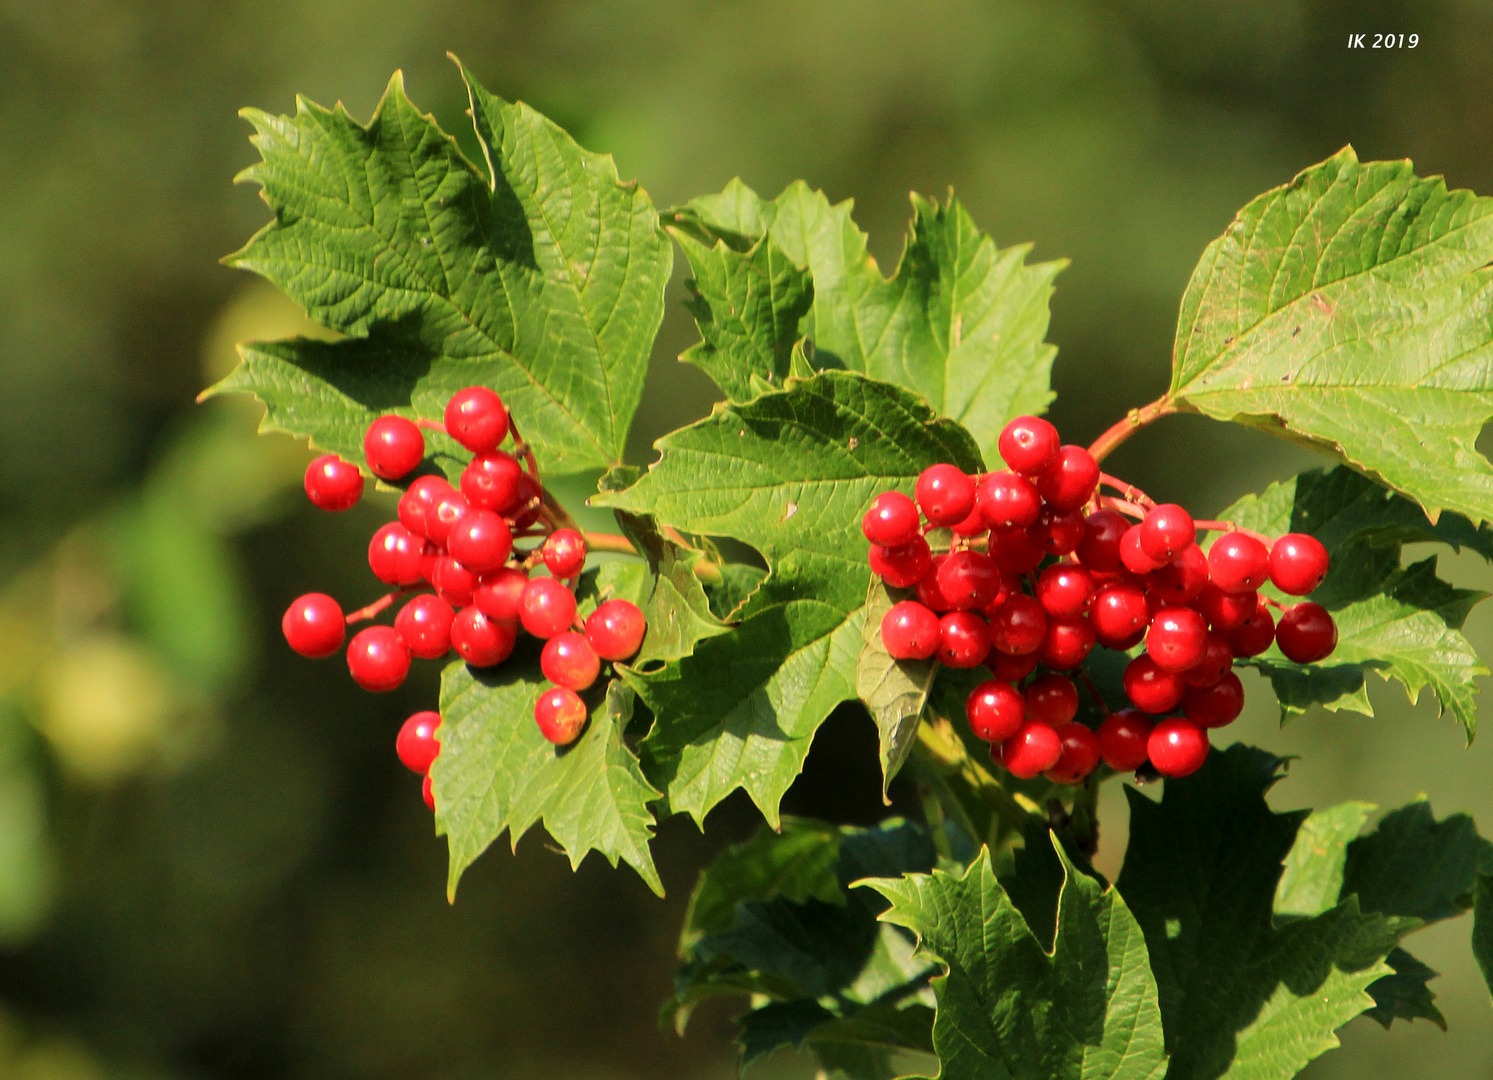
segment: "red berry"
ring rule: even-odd
[[[1092,598],[1094,589],[1091,575],[1080,566],[1056,564],[1045,569],[1038,578],[1035,587],[1035,597],[1049,616],[1060,617],[1075,617],[1084,613]]]
[[[1188,719],[1206,728],[1220,727],[1229,724],[1241,714],[1244,703],[1244,691],[1238,676],[1231,671],[1214,684],[1206,687],[1191,687],[1185,692],[1182,702],[1183,711]]]
[[[966,538],[973,538],[983,534],[988,530],[977,505],[964,520],[951,527],[954,535]]]
[[[534,717],[544,737],[553,744],[563,746],[572,743],[579,736],[587,721],[587,709],[581,698],[572,690],[562,687],[554,687],[541,694],[534,707]]]
[[[908,542],[917,535],[920,523],[919,511],[911,498],[899,492],[883,492],[876,497],[862,519],[862,532],[870,542],[885,547],[895,547]]]
[[[1082,617],[1048,618],[1043,642],[1039,648],[1039,658],[1043,664],[1056,670],[1065,671],[1078,668],[1096,642],[1096,635],[1090,622]]]
[[[423,593],[409,600],[396,616],[394,626],[400,637],[413,656],[423,659],[436,659],[445,655],[451,645],[451,628],[454,612],[450,604],[438,596]]]
[[[457,392],[451,397],[444,411],[445,426],[448,435],[468,450],[478,454],[489,452],[498,446],[509,433],[509,415],[500,398],[494,391],[484,387],[470,387]]]
[[[428,535],[426,517],[442,496],[452,493],[453,489],[443,478],[432,475],[417,477],[401,497],[398,504],[398,515],[401,523],[414,535],[424,537]]]
[[[473,603],[490,618],[517,623],[520,617],[520,602],[523,591],[529,580],[528,575],[524,570],[514,567],[504,567],[482,576],[473,596]]]
[[[1140,526],[1139,542],[1143,551],[1152,559],[1163,564],[1169,562],[1184,550],[1194,544],[1196,533],[1193,517],[1182,507],[1175,504],[1160,504],[1150,509]]]
[[[489,453],[477,455],[464,469],[460,478],[461,492],[470,505],[507,515],[518,501],[523,487],[523,473],[517,461],[510,455],[500,450],[495,450]]]
[[[1058,727],[1067,724],[1076,716],[1079,704],[1078,693],[1072,679],[1056,674],[1047,674],[1033,681],[1024,691],[1025,705],[1025,719]]]
[[[997,679],[983,682],[973,689],[966,699],[966,716],[972,733],[978,738],[987,742],[1000,743],[1013,735],[1023,725],[1026,706],[1022,693],[1008,682]]]
[[[364,487],[364,478],[357,467],[334,454],[326,454],[315,459],[308,465],[304,478],[304,487],[309,500],[318,508],[329,511],[343,511],[349,509],[359,501]]]
[[[1105,763],[1118,772],[1123,772],[1139,768],[1148,758],[1147,741],[1152,729],[1152,722],[1142,713],[1132,708],[1112,714],[1104,720],[1097,732],[1100,753]]]
[[[1229,594],[1245,594],[1256,591],[1269,577],[1269,553],[1265,545],[1253,536],[1240,532],[1227,532],[1215,541],[1208,554],[1208,570],[1213,583],[1223,592]]]
[[[954,610],[982,609],[989,605],[1001,589],[1002,577],[999,568],[988,555],[970,550],[951,552],[936,572],[938,588]]]
[[[1018,575],[1027,573],[1035,569],[1048,554],[1040,538],[1033,535],[1029,528],[1005,533],[992,532],[990,542],[990,555],[1004,573]]]
[[[1138,586],[1131,584],[1109,584],[1099,589],[1090,607],[1090,619],[1099,642],[1111,648],[1143,631],[1150,617],[1145,595]]]
[[[350,672],[355,682],[364,689],[373,692],[392,691],[402,684],[410,668],[411,660],[409,651],[393,627],[380,625],[366,628],[357,634],[348,645],[347,658]]]
[[[1009,421],[998,438],[997,448],[1001,457],[1012,470],[1026,476],[1036,476],[1045,472],[1056,462],[1059,453],[1060,439],[1056,428],[1048,421],[1032,416],[1023,415]]]
[[[1258,594],[1254,592],[1231,594],[1223,591],[1215,584],[1209,583],[1205,585],[1191,604],[1205,619],[1214,631],[1225,633],[1242,625],[1259,606]]]
[[[433,781],[430,775],[426,774],[422,781],[422,798],[425,804],[431,811],[435,811],[435,800],[433,790]]]
[[[1124,516],[1113,510],[1103,509],[1089,515],[1085,520],[1085,533],[1076,550],[1076,554],[1082,564],[1090,570],[1105,572],[1116,570],[1121,566],[1120,555],[1120,543],[1130,524]]]
[[[446,557],[442,554],[442,549],[427,540],[421,554],[421,574],[424,581],[434,587],[435,574],[441,560]]]
[[[512,533],[506,521],[491,510],[471,509],[457,522],[448,535],[447,548],[450,556],[474,572],[480,574],[496,570],[506,561],[513,548]]]
[[[1020,655],[1012,655],[993,651],[987,657],[987,663],[996,679],[1014,684],[1032,673],[1039,661],[1036,652]]]
[[[896,547],[870,546],[869,560],[872,570],[889,586],[896,588],[907,588],[916,584],[929,570],[932,558],[928,543],[920,536],[915,536],[910,542]]]
[[[511,655],[516,641],[516,628],[508,622],[490,619],[473,605],[458,611],[452,622],[450,633],[452,648],[472,667],[488,667],[500,663]]]
[[[403,724],[396,739],[396,750],[399,760],[411,771],[421,775],[426,775],[440,752],[440,744],[434,735],[441,722],[440,713],[426,710],[413,714]]]
[[[1197,771],[1206,761],[1209,751],[1208,737],[1203,728],[1189,720],[1171,717],[1158,723],[1149,736],[1147,744],[1148,755],[1152,764],[1161,775],[1171,778],[1185,777]]]
[[[425,515],[425,535],[432,542],[443,547],[447,544],[450,533],[455,527],[473,509],[462,494],[453,490],[439,496]]]
[[[953,606],[940,589],[938,581],[938,573],[943,563],[947,561],[949,555],[940,553],[933,556],[929,570],[916,582],[916,599],[936,613],[943,614],[953,610]]]
[[[338,651],[345,640],[346,628],[345,616],[337,602],[327,594],[309,593],[299,597],[289,606],[282,619],[282,631],[290,647],[300,655],[310,658],[326,657]]]
[[[1034,599],[1022,593],[1014,593],[990,616],[991,645],[1000,652],[1012,655],[1035,653],[1041,646],[1045,637],[1047,620],[1040,604]]]
[[[988,528],[1001,531],[1008,531],[1029,526],[1035,523],[1041,508],[1041,501],[1036,488],[1029,480],[1012,472],[1001,471],[989,474],[980,481],[976,491],[976,507],[981,519]]]
[[[1160,569],[1163,564],[1151,558],[1143,549],[1140,543],[1140,525],[1129,526],[1123,535],[1120,544],[1120,556],[1122,564],[1130,573],[1143,576]]]
[[[473,602],[481,578],[475,572],[449,556],[442,556],[437,559],[434,570],[432,583],[438,594],[455,608],[462,608]]]
[[[537,638],[548,639],[570,628],[575,618],[576,602],[573,593],[558,579],[541,577],[530,580],[526,585],[520,599],[520,619],[525,630]]]
[[[520,476],[518,495],[513,506],[503,514],[510,519],[514,529],[525,529],[539,518],[542,501],[542,488],[539,482],[527,472]]]
[[[562,528],[549,535],[545,540],[541,549],[542,558],[547,568],[554,577],[562,579],[569,578],[580,572],[587,558],[587,545],[583,535],[574,529]]]
[[[577,691],[584,690],[595,682],[600,670],[600,659],[584,635],[575,631],[566,631],[548,640],[541,653],[541,670],[545,677],[557,685]]]
[[[1149,714],[1163,713],[1175,707],[1181,699],[1186,686],[1179,676],[1159,668],[1151,657],[1144,654],[1129,661],[1123,676],[1123,685],[1127,696],[1136,707]]]
[[[1214,685],[1231,670],[1233,657],[1232,650],[1224,636],[1215,632],[1210,632],[1206,638],[1203,654],[1199,662],[1181,674],[1183,680],[1187,686],[1200,688]]]
[[[1050,506],[1044,506],[1035,525],[1029,530],[1034,540],[1041,543],[1047,553],[1060,556],[1073,552],[1081,541],[1085,532],[1085,520],[1080,510],[1063,511]]]
[[[1057,731],[1048,724],[1025,722],[1013,735],[1001,744],[1000,755],[1005,768],[1019,778],[1030,779],[1056,765],[1061,755],[1062,744]]]
[[[645,636],[646,624],[644,613],[634,604],[624,599],[612,599],[601,604],[587,619],[585,625],[586,638],[597,654],[604,659],[614,661],[626,660],[637,652]]]
[[[951,464],[936,464],[924,470],[915,484],[915,496],[918,505],[929,522],[937,526],[952,526],[964,520],[974,506],[975,488],[973,480],[961,470]]]
[[[943,616],[939,623],[939,645],[937,655],[941,663],[952,668],[972,668],[983,662],[990,648],[988,625],[982,618],[967,611],[959,611]]]
[[[1303,596],[1313,591],[1324,579],[1329,568],[1329,558],[1325,547],[1313,537],[1305,534],[1293,533],[1281,536],[1271,547],[1269,558],[1269,579],[1282,591],[1290,595]]]
[[[917,601],[903,601],[894,605],[883,617],[881,624],[881,639],[884,647],[893,658],[901,660],[927,659],[937,651],[941,640],[938,616]]]
[[[1226,636],[1235,657],[1246,658],[1258,655],[1269,648],[1275,637],[1275,622],[1267,604],[1260,597],[1254,612],[1234,630],[1228,632]]]
[[[375,533],[370,543],[368,554],[369,565],[376,577],[384,583],[396,585],[410,585],[421,581],[421,557],[426,543],[423,539],[412,534],[398,521],[386,524]]]
[[[1179,673],[1193,667],[1202,659],[1207,636],[1206,623],[1200,614],[1190,608],[1180,607],[1166,607],[1157,612],[1151,619],[1146,636],[1146,651],[1159,667],[1168,672]]]
[[[1061,752],[1057,763],[1046,771],[1046,777],[1056,783],[1068,785],[1079,785],[1095,769],[1100,759],[1099,745],[1095,733],[1083,724],[1071,723],[1066,725],[1058,732],[1061,746]]]
[[[1275,631],[1275,641],[1287,658],[1298,663],[1311,663],[1325,658],[1334,651],[1338,637],[1335,622],[1325,608],[1315,603],[1300,602],[1283,613]]]
[[[378,418],[371,423],[364,437],[364,453],[370,469],[376,476],[386,480],[399,480],[419,465],[425,454],[424,438],[417,426],[409,420],[399,416],[387,415]]]
[[[1192,544],[1174,557],[1172,561],[1146,576],[1147,592],[1168,604],[1177,605],[1190,604],[1208,583],[1208,566],[1206,558],[1197,544]]]
[[[1092,497],[1100,475],[1099,466],[1087,449],[1070,443],[1060,448],[1057,460],[1037,481],[1038,490],[1045,503],[1061,510],[1077,510]]]

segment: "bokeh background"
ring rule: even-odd
[[[238,107],[292,111],[296,92],[367,117],[392,69],[404,67],[413,98],[456,130],[464,104],[445,50],[454,48],[494,91],[538,105],[669,206],[740,176],[767,195],[799,176],[856,206],[884,268],[896,263],[911,189],[941,195],[951,184],[1000,244],[1034,241],[1036,258],[1069,257],[1053,306],[1058,423],[1082,442],[1164,388],[1177,301],[1199,252],[1247,199],[1352,141],[1363,157],[1413,157],[1422,172],[1493,194],[1493,7],[1475,0],[791,0],[215,0],[0,0],[0,626],[0,1077],[48,1080],[235,1078],[726,1078],[734,1073],[728,1014],[704,1009],[685,1039],[658,1030],[654,1011],[670,986],[674,933],[699,864],[756,826],[749,806],[729,802],[702,834],[675,820],[657,842],[668,899],[592,858],[574,875],[538,834],[474,867],[454,908],[444,902],[444,851],[391,743],[401,717],[435,699],[433,672],[377,699],[356,691],[340,664],[301,662],[279,640],[278,616],[291,597],[315,587],[357,602],[376,594],[362,561],[366,536],[391,507],[374,498],[349,515],[318,515],[296,492],[307,451],[286,439],[256,438],[253,403],[192,398],[233,363],[233,341],[301,331],[304,316],[270,290],[217,263],[267,217],[252,188],[229,183],[254,157]],[[1438,812],[1468,811],[1493,827],[1493,763],[1487,737],[1467,750],[1451,720],[1376,685],[1377,717],[1312,715],[1280,731],[1262,692],[1235,732],[1276,752],[1302,755],[1273,797],[1280,808],[1360,798],[1391,807],[1426,791]],[[1493,1075],[1493,1007],[1470,961],[1465,920],[1417,937],[1452,1030],[1355,1021],[1310,1077],[1478,1078]],[[1175,417],[1133,439],[1112,461],[1155,495],[1210,512],[1308,462],[1268,436]],[[868,823],[880,815],[871,727],[848,709],[826,725],[789,809]],[[694,339],[676,280],[631,453],[646,462],[653,438],[709,409],[713,387],[673,358]],[[1114,870],[1124,846],[1124,801],[1110,785],[1101,865]],[[1349,33],[1419,33],[1414,51],[1349,51]],[[807,1077],[810,1063],[781,1054],[760,1076]],[[1493,614],[1474,613],[1472,639],[1493,656]],[[1493,581],[1475,562],[1447,561],[1459,583]]]

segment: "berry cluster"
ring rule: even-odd
[[[1025,415],[1008,423],[997,444],[1007,470],[971,477],[949,463],[928,467],[915,482],[914,499],[896,491],[878,495],[861,521],[873,570],[893,589],[916,589],[916,597],[895,604],[880,623],[883,646],[895,659],[932,659],[954,668],[988,667],[993,675],[969,694],[965,712],[973,734],[991,743],[991,756],[1020,778],[1044,774],[1058,783],[1079,784],[1102,760],[1117,771],[1151,766],[1163,776],[1182,777],[1200,768],[1208,753],[1207,729],[1230,724],[1241,712],[1245,695],[1232,660],[1258,655],[1275,642],[1289,659],[1303,664],[1327,657],[1336,645],[1337,630],[1327,610],[1308,601],[1286,608],[1256,591],[1268,580],[1287,595],[1304,596],[1320,585],[1328,570],[1327,550],[1308,534],[1287,534],[1274,541],[1226,522],[1197,522],[1177,504],[1156,504],[1140,490],[1102,473],[1094,457],[1081,446],[1061,444],[1053,424]],[[1075,721],[1080,698],[1073,677],[1094,645],[1126,652],[1145,642],[1125,671],[1122,684],[1133,707],[1106,717],[1097,731]],[[935,553],[926,535],[930,529],[949,529],[948,550]],[[1200,530],[1223,531],[1206,555],[1195,541]]]
[[[371,423],[363,440],[367,469],[386,482],[404,481],[426,458],[422,427],[443,431],[473,454],[455,487],[434,473],[413,478],[398,501],[397,518],[374,532],[367,556],[374,576],[397,590],[349,615],[325,593],[310,593],[295,599],[281,620],[290,647],[305,657],[326,657],[342,649],[348,625],[374,617],[407,595],[391,625],[370,625],[347,642],[346,658],[354,682],[372,692],[392,691],[403,683],[414,659],[441,659],[453,650],[473,668],[499,665],[511,655],[521,630],[545,642],[539,663],[551,686],[537,701],[533,716],[545,738],[559,746],[576,740],[590,711],[578,693],[595,684],[603,661],[622,661],[637,653],[647,629],[643,612],[621,598],[604,601],[582,624],[574,591],[589,552],[585,535],[557,520],[553,504],[547,506],[532,454],[521,442],[500,396],[485,387],[470,387],[451,396],[442,423],[385,415]],[[304,477],[310,502],[327,511],[346,511],[360,500],[365,478],[356,466],[331,454],[313,460]],[[433,736],[440,716],[424,711],[407,720],[396,744],[401,761],[426,778],[426,801],[431,802],[428,770],[440,746]],[[499,448],[512,431],[514,453]],[[528,538],[541,541],[528,549],[517,545]],[[542,566],[549,576],[530,576]]]

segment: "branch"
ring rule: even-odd
[[[1138,429],[1164,416],[1179,410],[1166,394],[1154,402],[1130,411],[1125,418],[1115,424],[1091,444],[1089,451],[1096,461],[1101,461]]]

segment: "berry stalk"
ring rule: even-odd
[[[1088,449],[1095,461],[1101,461],[1139,429],[1166,415],[1180,411],[1166,394],[1155,401],[1139,408],[1131,409],[1128,414],[1096,439]]]

